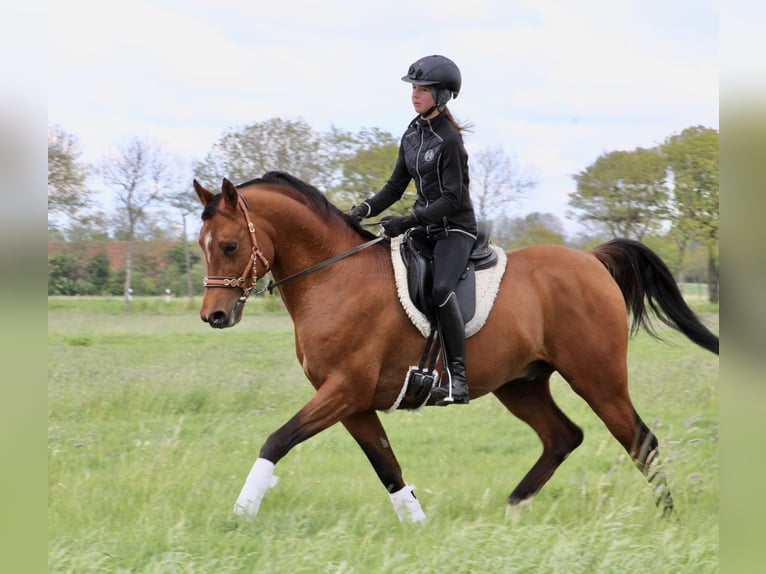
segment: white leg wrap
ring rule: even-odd
[[[273,475],[275,464],[268,460],[263,458],[258,458],[249,473],[233,509],[234,514],[256,516],[261,502],[267,490],[277,484],[279,478]]]
[[[426,517],[418,500],[413,493],[414,485],[407,485],[395,493],[389,493],[392,502],[399,518],[400,522],[406,522],[417,523],[426,521]]]

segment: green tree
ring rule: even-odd
[[[328,191],[328,196],[340,209],[348,209],[362,202],[378,191],[388,181],[398,156],[398,142],[390,133],[375,128],[361,130],[357,133],[345,133],[332,163],[338,175],[334,184]],[[414,199],[414,185],[410,185],[403,196],[402,201],[393,207],[393,212],[410,210]],[[336,144],[341,142],[338,132],[334,132],[332,139]]]
[[[229,130],[214,144],[203,160],[195,165],[194,172],[197,178],[208,183],[215,189],[219,187],[222,178],[226,177],[237,184],[251,180],[262,175],[267,171],[276,170],[288,172],[318,187],[326,186],[328,173],[327,156],[323,147],[321,135],[315,132],[303,119],[291,120],[273,118],[266,121],[247,125],[241,128]]]
[[[81,152],[77,138],[58,126],[49,126],[48,131],[48,221],[49,227],[57,227],[51,217],[61,216],[71,220],[77,220],[79,213],[90,205],[90,190],[85,186],[90,168],[80,160]]]
[[[494,220],[493,231],[493,241],[505,249],[513,249],[530,245],[541,244],[550,244],[563,245],[565,242],[563,226],[560,220],[554,214],[534,212],[522,217],[511,218],[503,217]]]
[[[110,280],[110,261],[105,251],[101,251],[93,256],[88,262],[84,269],[84,275],[87,280],[93,287],[94,294],[105,294]]]
[[[77,294],[76,289],[76,284],[79,278],[79,268],[77,258],[70,254],[60,254],[48,259],[48,295],[72,295]]]
[[[633,151],[615,151],[600,156],[595,163],[576,175],[577,191],[570,195],[569,204],[575,211],[570,213],[587,227],[597,232],[606,232],[613,237],[626,237],[640,240],[648,233],[654,233],[660,229],[668,214],[667,204],[669,196],[666,180],[667,174],[665,157],[657,150],[639,148]]]
[[[99,211],[95,211],[79,217],[77,221],[71,223],[67,231],[67,237],[70,242],[102,241],[110,239],[112,224],[109,217],[104,213]]]
[[[698,242],[705,246],[708,256],[708,294],[711,302],[718,302],[719,294],[719,135],[717,130],[695,125],[667,138],[661,147],[672,175],[673,185],[673,207],[670,215],[673,227],[672,232],[677,241],[681,264],[684,262],[686,252],[694,241]]]
[[[273,118],[264,122],[256,123],[226,132],[212,147],[203,161],[194,165],[195,176],[215,187],[224,176],[234,181],[243,182],[257,177],[270,170],[286,171],[310,183],[326,193],[329,199],[341,209],[346,209],[366,199],[381,188],[390,175],[398,155],[398,140],[386,131],[376,128],[363,128],[355,133],[333,127],[326,133],[315,132],[304,120],[288,120]],[[414,186],[406,191],[399,209],[408,210],[414,200]]]

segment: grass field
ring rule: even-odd
[[[437,573],[634,573],[718,573],[718,359],[667,330],[665,344],[641,334],[630,343],[631,393],[639,413],[658,435],[678,513],[672,519],[661,519],[649,487],[605,427],[559,377],[554,380],[554,393],[562,409],[585,430],[585,442],[561,467],[532,503],[519,512],[506,512],[506,497],[539,455],[539,442],[533,432],[489,396],[464,407],[381,415],[408,482],[414,484],[429,521],[420,526],[400,525],[386,494],[362,452],[339,424],[297,447],[275,468],[281,482],[268,493],[254,521],[232,516],[231,507],[265,438],[300,408],[313,392],[295,360],[291,323],[273,298],[249,304],[243,322],[233,330],[213,331],[198,319],[195,302],[139,299],[128,314],[119,300],[50,298],[48,316],[48,572],[235,573]],[[702,305],[705,320],[717,331],[718,315]]]

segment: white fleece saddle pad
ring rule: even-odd
[[[493,267],[475,272],[476,288],[476,308],[474,316],[466,325],[466,338],[470,337],[479,331],[484,324],[493,306],[507,262],[505,251],[494,245],[489,245],[498,255],[497,264]],[[399,236],[391,239],[391,255],[398,295],[401,304],[408,317],[425,338],[429,335],[431,326],[430,322],[426,316],[416,308],[409,295],[407,277],[407,271],[399,249],[404,236]]]

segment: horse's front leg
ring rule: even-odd
[[[389,495],[400,521],[405,522],[424,522],[426,518],[418,500],[413,493],[414,487],[404,482],[400,466],[391,447],[384,429],[376,412],[370,411],[363,413],[358,413],[345,418],[341,422],[363,450]]]
[[[295,446],[350,415],[360,407],[346,398],[352,395],[346,386],[332,383],[329,379],[318,390],[311,400],[286,423],[269,436],[262,447],[234,506],[235,514],[255,515],[268,488],[275,485],[277,480],[273,473],[275,464]]]

